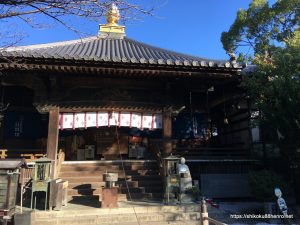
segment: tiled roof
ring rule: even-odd
[[[241,68],[241,66],[237,64],[233,64],[227,61],[213,60],[183,54],[159,48],[124,37],[120,39],[114,38],[104,38],[96,36],[72,41],[68,41],[46,44],[34,45],[19,47],[13,47],[0,50],[0,58],[8,57],[6,58],[14,57],[32,59],[64,60],[93,61],[118,63],[147,64],[168,65],[200,67],[214,67],[237,68]]]

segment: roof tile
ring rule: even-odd
[[[32,45],[31,46],[15,47],[0,50],[0,57],[9,57],[11,56],[38,59],[42,58],[47,59],[83,60],[88,61],[122,62],[124,63],[128,62],[144,64],[177,65],[175,66],[212,67],[241,68],[240,64],[232,64],[229,62],[218,60],[211,60],[184,54],[156,47],[127,38],[119,39],[109,39],[95,36],[93,37],[71,41],[59,42],[50,44]]]

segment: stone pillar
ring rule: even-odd
[[[52,107],[49,111],[49,121],[48,130],[47,149],[47,156],[48,158],[53,160],[51,168],[52,168],[51,173],[51,178],[54,179],[57,177],[56,171],[57,151],[58,145],[59,125],[59,108],[57,107],[53,108]]]
[[[172,124],[171,111],[167,109],[164,109],[163,112],[163,148],[163,156],[165,157],[170,155],[172,151]]]

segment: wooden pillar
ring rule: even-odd
[[[49,121],[48,130],[47,149],[47,157],[50,159],[55,160],[52,162],[51,171],[51,178],[54,179],[57,177],[56,171],[57,151],[58,145],[59,125],[59,108],[57,107],[49,110]]]
[[[167,109],[164,109],[163,112],[163,148],[163,156],[165,157],[170,155],[172,151],[172,124],[171,111]]]

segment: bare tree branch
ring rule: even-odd
[[[11,21],[11,19],[18,20],[32,26],[37,24],[41,24],[41,22],[36,20],[34,16],[41,16],[45,18],[48,18],[74,32],[80,37],[82,33],[72,24],[69,24],[66,19],[72,17],[81,17],[85,19],[96,21],[100,21],[106,13],[112,3],[114,3],[118,6],[121,13],[121,20],[134,20],[140,15],[152,16],[154,8],[152,4],[150,7],[143,7],[134,3],[131,3],[131,0],[2,0],[0,3],[0,24],[4,22]],[[4,31],[0,31],[0,36],[5,37],[2,33]],[[0,47],[3,46],[3,38],[1,43],[0,41]],[[15,41],[11,39],[11,43],[15,43]]]

